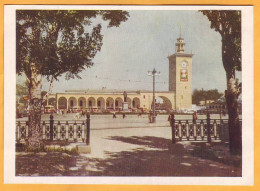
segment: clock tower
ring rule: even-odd
[[[175,47],[176,49],[174,54],[168,56],[169,62],[169,91],[174,91],[175,93],[175,108],[176,110],[185,109],[191,109],[192,107],[192,58],[193,54],[188,54],[184,52],[185,48],[185,44],[180,31],[180,35],[176,42]]]

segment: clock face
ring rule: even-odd
[[[187,63],[184,61],[182,61],[181,64],[182,67],[185,68],[187,67]]]

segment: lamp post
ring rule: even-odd
[[[148,75],[151,76],[153,76],[153,106],[152,110],[153,108],[152,123],[154,123],[156,122],[155,105],[155,76],[160,74],[160,72],[157,72],[154,67],[153,71],[148,71]]]
[[[222,103],[220,101],[220,108],[219,106],[220,110],[220,120],[222,120]]]
[[[203,97],[204,97],[204,101],[205,105],[206,113],[208,113],[207,100],[206,96],[207,97],[206,93],[207,95],[206,90],[205,92],[203,88],[201,89],[202,93]]]

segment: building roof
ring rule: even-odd
[[[96,94],[123,94],[124,91],[128,92],[126,93],[129,94],[134,94],[147,93],[151,93],[154,91],[147,90],[124,90],[108,89],[98,89],[96,90],[66,90],[65,93],[79,93]],[[157,93],[173,93],[173,91],[155,91]]]

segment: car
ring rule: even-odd
[[[114,108],[112,107],[107,107],[105,111],[106,112],[110,113],[113,112],[114,112]]]
[[[73,106],[71,109],[73,113],[77,113],[82,112],[83,109],[82,108],[77,106]]]
[[[97,113],[101,111],[98,107],[93,107],[89,110],[93,113]]]
[[[192,110],[183,110],[183,113],[188,114],[193,114],[195,112]]]
[[[140,111],[143,113],[149,113],[149,110],[147,108],[139,107],[137,111],[137,112]]]
[[[156,110],[156,113],[162,113],[160,114],[167,113],[167,111],[165,110],[159,109],[161,110]]]

